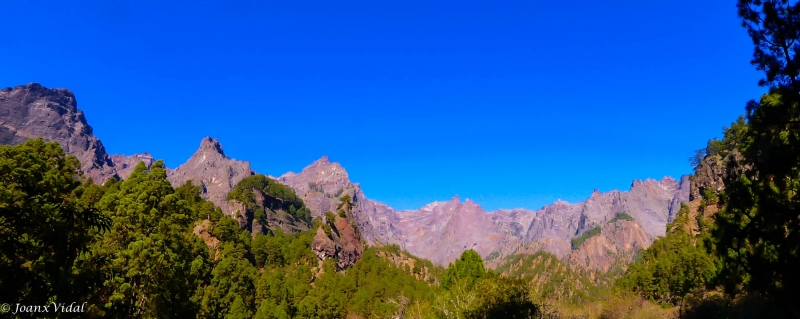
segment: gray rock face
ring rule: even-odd
[[[744,158],[737,149],[727,153],[723,156],[717,155],[706,156],[695,169],[695,173],[691,180],[690,200],[692,201],[701,199],[701,195],[706,189],[710,189],[718,194],[724,189],[724,182],[727,178],[739,176],[750,167],[742,164]]]
[[[370,243],[391,243],[398,238],[390,226],[397,220],[396,213],[392,208],[384,204],[369,200],[365,197],[358,184],[351,183],[348,175],[344,168],[338,163],[332,162],[326,157],[322,157],[298,173],[289,172],[278,178],[278,181],[292,188],[312,212],[312,217],[322,216],[326,211],[335,211],[341,196],[348,194],[352,197],[355,210],[354,218],[365,240]]]
[[[318,231],[313,244],[316,253],[321,257],[337,257],[341,269],[351,265],[358,259],[363,251],[362,239],[371,244],[397,244],[411,253],[443,265],[453,261],[466,249],[475,249],[483,256],[493,260],[521,251],[546,250],[562,258],[569,256],[573,263],[596,269],[607,269],[619,258],[631,258],[633,252],[650,244],[654,238],[665,235],[665,224],[673,219],[682,202],[697,199],[704,189],[722,190],[724,179],[738,172],[727,163],[739,161],[741,156],[734,152],[725,158],[707,157],[697,169],[691,181],[685,175],[679,182],[669,177],[659,180],[634,181],[629,191],[594,192],[587,200],[577,203],[557,202],[537,210],[518,209],[487,212],[470,200],[463,202],[457,197],[447,202],[435,202],[416,210],[397,211],[386,205],[368,199],[357,184],[351,182],[347,173],[342,166],[323,157],[297,174],[288,172],[277,180],[292,188],[311,210],[314,217],[335,209],[342,195],[349,194],[353,200],[354,208],[347,218],[336,218],[335,232],[330,237]],[[68,154],[76,156],[81,162],[84,173],[100,183],[115,175],[126,178],[140,160],[150,167],[155,159],[146,153],[129,156],[119,155],[109,156],[99,139],[95,138],[82,112],[78,109],[73,93],[65,89],[49,89],[33,84],[0,90],[0,144],[17,144],[31,138],[42,137],[46,140],[58,142]],[[202,187],[202,195],[230,215],[244,210],[241,204],[227,201],[227,194],[241,179],[254,174],[249,163],[228,158],[217,140],[207,137],[188,161],[176,169],[167,171],[169,180],[176,187],[189,180]],[[278,212],[267,212],[268,225],[261,225],[245,212],[239,222],[254,232],[264,231],[264,227],[279,227],[289,232],[303,229]],[[579,250],[572,250],[570,240],[597,226],[603,228],[600,235],[587,241]],[[635,221],[608,223],[621,211],[633,217]]]
[[[131,156],[115,154],[110,157],[116,169],[118,177],[123,179],[127,179],[127,178],[139,162],[144,162],[148,169],[155,161],[154,157],[149,154],[145,152],[145,153],[130,155]]]
[[[228,158],[223,151],[219,141],[206,136],[201,142],[200,148],[183,164],[174,170],[168,170],[168,178],[174,187],[178,187],[187,181],[192,180],[194,184],[201,187],[201,196],[210,201],[222,209],[225,214],[232,215],[233,209],[227,202],[227,194],[237,183],[246,177],[256,174],[251,168],[249,162],[239,161]]]
[[[81,168],[86,177],[91,177],[95,182],[102,183],[116,174],[115,168],[101,141],[93,135],[92,128],[88,124],[82,111],[77,108],[77,103],[73,92],[66,89],[48,89],[37,83],[32,83],[25,86],[19,86],[0,90],[0,144],[16,145],[27,140],[41,137],[45,140],[58,142],[67,154],[74,155],[81,163]]]
[[[572,254],[570,240],[597,226],[605,228],[617,213],[626,213],[634,218],[636,225],[605,232],[614,236],[604,236],[604,240],[589,246],[599,252],[603,249],[615,251],[617,255],[629,257],[630,252],[651,243],[653,238],[663,236],[672,210],[683,202],[688,202],[689,177],[683,176],[680,182],[668,177],[658,181],[650,179],[633,182],[628,192],[613,191],[606,193],[595,191],[586,201],[575,203],[560,201],[537,210],[518,209],[487,212],[470,200],[462,203],[457,196],[449,202],[435,202],[416,210],[397,211],[386,205],[367,199],[358,185],[351,183],[342,166],[324,157],[297,174],[289,172],[278,180],[293,188],[312,210],[312,215],[317,216],[336,207],[340,195],[346,193],[354,197],[354,217],[363,237],[368,243],[397,244],[412,254],[443,265],[453,261],[466,249],[476,249],[484,258],[495,253],[502,257],[518,251],[523,246],[528,250],[538,247],[564,258]],[[580,264],[595,265],[601,270],[612,264],[607,260],[592,262],[601,253],[581,253]],[[597,246],[605,243],[611,246],[604,248]],[[626,230],[636,233],[625,235]]]
[[[301,173],[297,174],[290,172],[285,174],[277,179],[281,183],[286,185],[293,189],[304,202],[307,207],[312,210],[312,217],[321,216],[325,211],[330,211],[334,212],[341,196],[345,194],[350,194],[352,198],[355,192],[360,192],[359,186],[350,183],[349,176],[339,163],[331,163],[327,157],[323,157],[303,169]]]
[[[669,215],[668,221],[672,222],[676,216],[679,210],[682,203],[688,204],[690,200],[691,183],[689,175],[685,175],[681,177],[680,184],[678,190],[672,200],[670,204]]]
[[[476,203],[468,199],[462,203],[457,195],[448,202],[435,202],[413,211],[402,211],[397,214],[399,218],[394,225],[401,235],[398,244],[404,249],[415,255],[428,259],[435,263],[445,265],[457,259],[464,250],[473,249],[483,256],[487,256],[494,251],[499,249],[511,239],[491,217]]]

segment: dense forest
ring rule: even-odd
[[[113,179],[100,185],[82,176],[78,159],[66,155],[59,144],[36,138],[15,146],[0,146],[0,297],[5,315],[16,318],[554,318],[800,318],[800,209],[800,79],[800,62],[796,61],[800,46],[800,5],[785,1],[738,0],[738,13],[755,46],[752,64],[765,73],[760,83],[769,93],[746,103],[745,114],[723,130],[722,139],[712,139],[690,159],[696,169],[713,162],[723,169],[724,183],[720,188],[704,187],[699,200],[683,205],[662,236],[638,253],[633,263],[608,274],[575,269],[553,255],[544,252],[510,255],[495,269],[487,269],[480,254],[470,249],[445,268],[406,253],[396,245],[370,245],[351,267],[341,268],[334,258],[319,257],[311,248],[319,229],[329,237],[336,229],[331,220],[348,217],[354,207],[349,194],[341,196],[337,213],[328,212],[312,220],[310,211],[293,190],[262,174],[243,179],[227,196],[255,213],[253,219],[266,225],[269,212],[282,211],[309,228],[289,234],[276,227],[259,234],[242,228],[239,221],[201,197],[201,187],[188,182],[176,188],[169,183],[163,160],[148,167],[141,162],[125,180]],[[575,249],[601,230],[596,227],[571,241]],[[611,222],[632,220],[632,216],[621,212]]]

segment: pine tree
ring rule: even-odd
[[[54,142],[46,143],[40,138],[15,146],[0,146],[0,299],[7,303],[20,302],[27,304],[46,304],[50,302],[66,302],[77,301],[72,289],[78,289],[78,279],[71,271],[77,256],[86,250],[94,234],[107,228],[109,221],[92,206],[103,193],[102,188],[90,182],[85,186],[81,185],[80,163],[74,156],[66,156],[60,145]]]
[[[101,301],[97,315],[139,318],[178,318],[193,317],[198,309],[195,295],[196,289],[207,276],[210,264],[207,247],[200,239],[190,233],[193,213],[183,200],[179,199],[166,177],[163,161],[156,161],[149,170],[142,162],[137,165],[128,179],[122,182],[117,192],[107,192],[97,206],[112,219],[111,229],[93,244],[91,253],[81,260],[82,267],[97,268],[108,277],[96,291]]]
[[[800,48],[800,5],[786,0],[738,0],[739,14],[755,45],[752,63],[766,75],[758,84],[771,88],[759,101],[750,101],[746,108],[747,128],[742,146],[744,161],[737,164],[752,168],[725,182],[725,193],[720,199],[725,205],[716,218],[714,234],[715,247],[723,262],[722,275],[730,291],[742,290],[759,294],[768,299],[778,302],[795,316],[800,317],[800,310],[789,296],[800,296],[800,232],[800,196],[796,195],[800,187],[800,82],[798,78],[800,71],[797,56]]]

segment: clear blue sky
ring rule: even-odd
[[[344,166],[369,197],[406,210],[436,200],[447,200],[455,194],[475,200],[488,209],[521,207],[538,208],[559,198],[573,202],[585,199],[594,190],[628,189],[632,180],[690,174],[689,156],[742,113],[745,102],[765,91],[756,85],[759,75],[749,63],[753,45],[736,17],[735,1],[316,1],[139,1],[117,0],[62,2],[64,1],[4,1],[0,22],[2,36],[0,88],[34,82],[73,90],[91,125],[110,153],[150,152],[174,168],[189,158],[205,135],[219,138],[228,156],[249,161],[257,172],[276,175],[298,170],[325,154]]]

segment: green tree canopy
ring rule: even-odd
[[[310,225],[311,223],[311,216],[310,211],[292,189],[264,175],[259,174],[247,177],[242,180],[228,193],[227,198],[230,200],[234,199],[240,201],[250,210],[255,211],[259,208],[253,190],[263,192],[265,208],[272,210],[282,210]]]
[[[712,281],[716,273],[714,258],[707,253],[703,242],[693,237],[688,233],[687,225],[690,223],[688,206],[682,203],[674,221],[667,225],[668,232],[666,236],[656,239],[651,246],[644,250],[636,261],[630,265],[624,276],[616,282],[616,286],[639,292],[646,298],[676,304],[693,289],[703,287]]]
[[[98,269],[106,278],[98,284],[95,293],[98,299],[93,302],[98,315],[107,316],[178,318],[194,317],[198,307],[195,296],[196,289],[204,278],[208,276],[210,262],[207,248],[201,240],[190,233],[194,213],[185,200],[178,198],[166,176],[163,161],[156,161],[149,170],[141,161],[127,180],[123,181],[116,192],[108,191],[97,206],[113,220],[110,231],[106,233],[93,244],[92,253],[81,259],[81,267]]]
[[[800,232],[800,198],[797,194],[800,184],[800,87],[797,80],[799,68],[797,54],[800,50],[800,5],[793,1],[781,0],[738,0],[739,14],[755,45],[752,63],[766,75],[758,84],[770,87],[770,91],[758,101],[749,101],[746,107],[747,128],[741,145],[744,161],[736,164],[752,168],[740,176],[734,176],[725,182],[725,193],[720,199],[724,206],[717,217],[713,234],[716,250],[722,260],[722,276],[731,292],[739,289],[760,294],[768,299],[779,301],[795,316],[800,316],[800,310],[788,296],[800,296]]]
[[[477,280],[484,277],[487,273],[481,257],[475,250],[471,249],[463,252],[459,259],[449,265],[443,276],[441,285],[446,289],[450,287],[458,280],[465,280],[468,284],[472,284]]]
[[[79,181],[81,174],[79,161],[74,156],[66,156],[60,145],[54,142],[46,143],[40,138],[15,146],[0,146],[0,295],[5,303],[22,302],[26,304],[45,304],[49,302],[60,302],[75,301],[72,291],[76,279],[72,272],[73,263],[79,254],[84,252],[96,232],[108,227],[108,220],[90,205],[97,200],[98,185],[89,185],[89,192]]]

